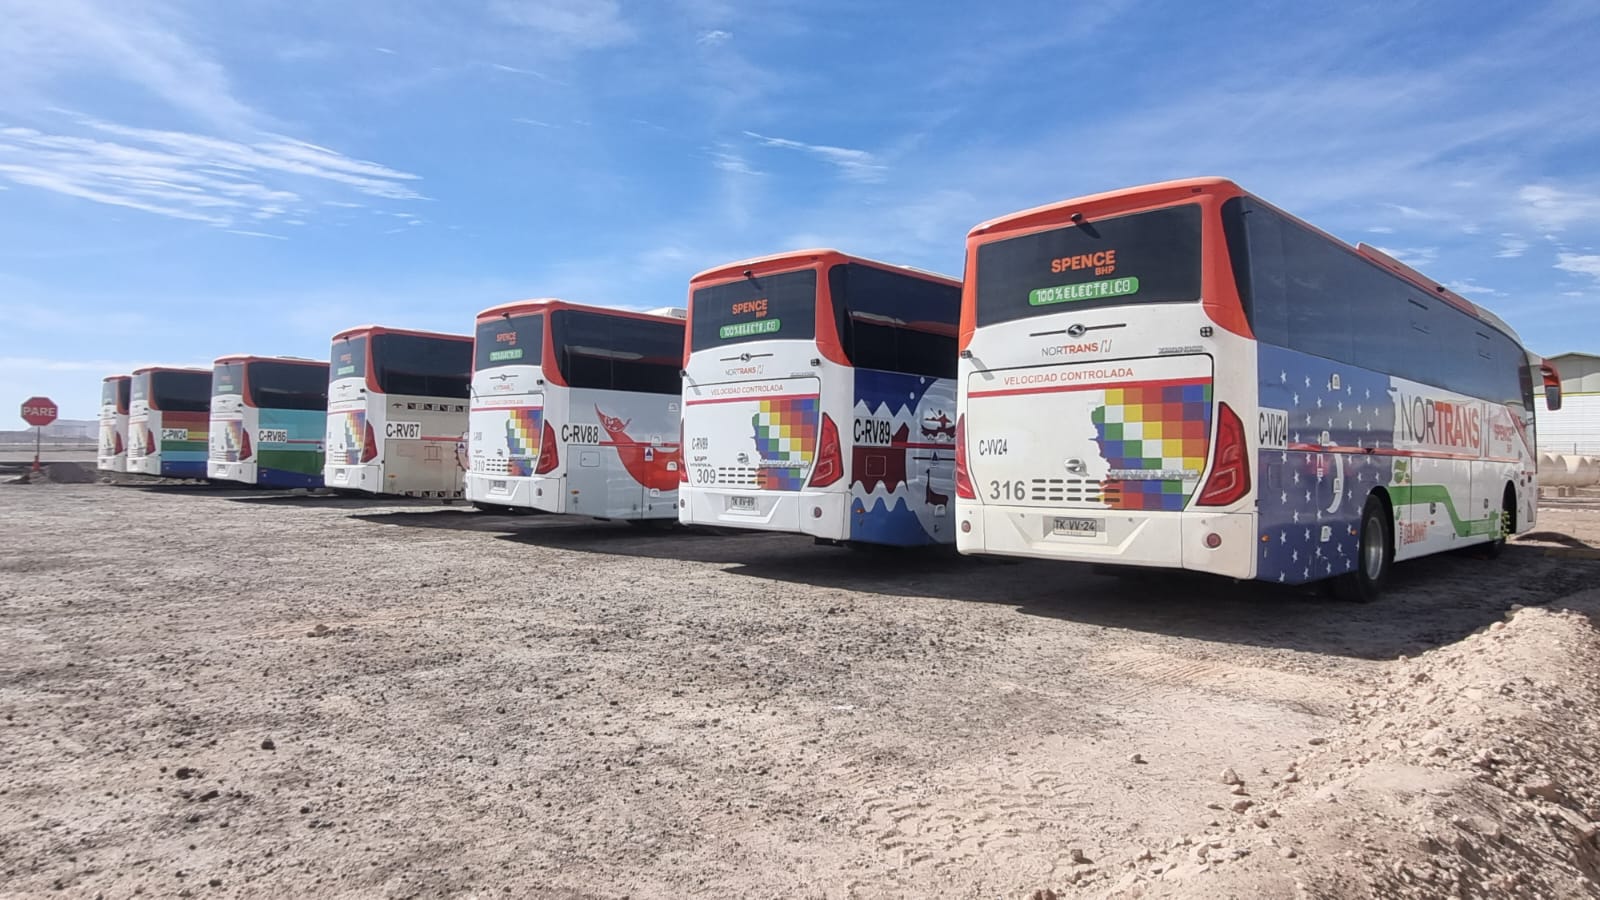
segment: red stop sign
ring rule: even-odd
[[[38,426],[43,426],[53,423],[58,417],[58,409],[55,403],[48,398],[36,396],[23,401],[21,408],[21,416],[29,425]]]

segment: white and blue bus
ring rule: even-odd
[[[909,546],[953,543],[956,337],[961,285],[955,279],[826,250],[805,250],[728,264],[696,275],[691,281],[683,399],[684,467],[679,502],[682,523],[802,533],[827,543]]]
[[[1195,179],[1093,195],[1003,217],[975,227],[969,235],[960,350],[957,493],[960,551],[1178,569],[1289,584],[1327,580],[1341,597],[1363,600],[1375,597],[1395,561],[1471,545],[1491,545],[1533,526],[1535,517],[1534,387],[1556,377],[1497,317],[1371,247],[1349,246],[1220,179]]]

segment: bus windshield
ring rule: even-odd
[[[150,406],[161,411],[189,412],[205,412],[210,410],[210,376],[202,372],[157,371],[151,374]]]
[[[251,405],[258,408],[297,410],[325,410],[327,405],[327,366],[267,361],[256,361],[248,364],[249,400]]]
[[[683,325],[677,322],[662,322],[571,310],[560,310],[552,315],[552,337],[560,373],[570,387],[666,394],[679,394],[682,388],[680,372],[682,367]]]
[[[691,317],[692,325],[691,350],[697,351],[745,341],[768,339],[815,339],[817,273],[810,269],[744,279],[697,290],[693,293]]]
[[[439,397],[469,397],[469,391],[472,345],[470,341],[393,333],[380,333],[371,340],[374,375],[380,391],[397,394]]]
[[[242,363],[215,364],[213,371],[212,380],[212,396],[233,395],[242,394],[244,371]]]
[[[1089,221],[980,245],[977,254],[975,294],[977,325],[982,326],[1056,312],[1117,305],[1195,301],[1200,298],[1201,270],[1201,206],[1193,203]]]
[[[504,316],[480,322],[476,330],[475,343],[474,370],[510,365],[540,366],[542,355],[544,319],[543,314]]]
[[[329,375],[333,381],[351,377],[364,378],[366,374],[367,336],[363,335],[357,337],[335,340],[332,346]]]

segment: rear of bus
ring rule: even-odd
[[[330,357],[324,479],[328,487],[375,493],[451,499],[462,497],[472,341],[470,336],[437,334],[369,326],[340,333],[333,338]]]
[[[128,471],[157,476],[183,478],[204,478],[207,474],[207,444],[211,374],[204,370],[153,367],[137,370],[132,377],[129,402]]]
[[[466,499],[482,507],[540,509],[559,513],[562,501],[557,470],[559,456],[554,429],[545,416],[546,382],[542,365],[546,347],[546,322],[553,305],[547,300],[497,306],[478,315],[475,333],[468,426],[468,468],[465,478]]]
[[[969,234],[962,316],[957,469],[957,547],[964,553],[1041,557],[1119,565],[1185,568],[1242,578],[1253,577],[1256,533],[1250,468],[1251,444],[1243,422],[1255,422],[1256,354],[1228,273],[1219,209],[1240,190],[1225,180],[1201,179],[1100,194],[1017,214],[980,225]]]
[[[324,362],[288,357],[235,356],[218,359],[213,373],[212,410],[214,435],[210,447],[210,477],[275,488],[314,488],[322,486],[328,367]]]
[[[126,375],[114,375],[104,379],[102,385],[102,401],[99,417],[99,433],[97,466],[101,471],[127,472],[127,444],[131,377]]]
[[[680,484],[679,517],[682,523],[804,533],[831,541],[849,538],[850,493],[839,429],[850,425],[855,379],[839,353],[825,353],[821,341],[836,342],[834,325],[822,297],[829,267],[846,259],[833,251],[805,251],[732,264],[696,275],[691,281],[683,403],[684,483]]]

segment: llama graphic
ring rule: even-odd
[[[932,485],[932,470],[931,466],[925,471],[925,503],[932,509],[939,510],[947,507],[950,501],[949,495],[935,492]]]

